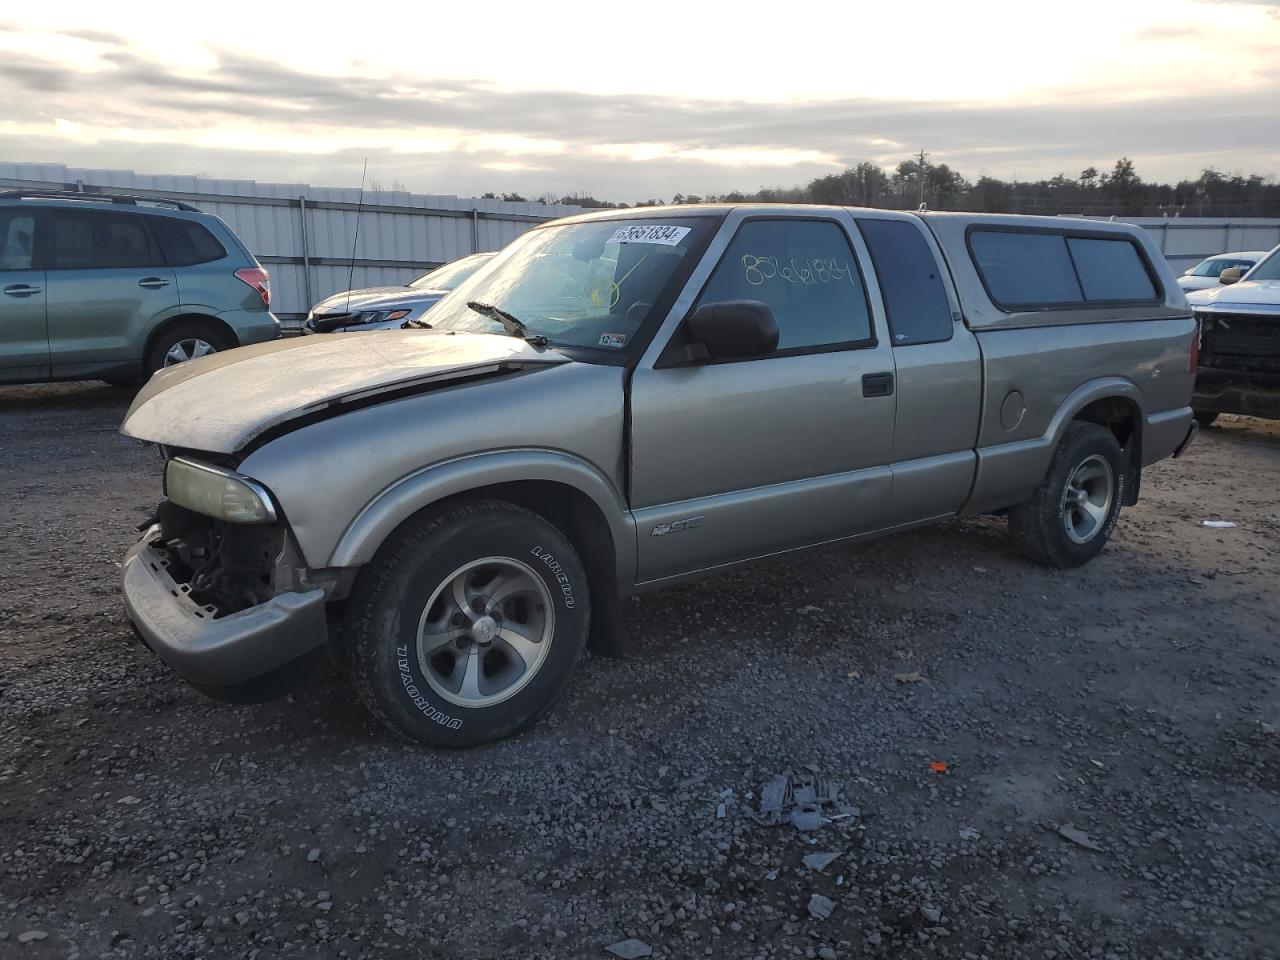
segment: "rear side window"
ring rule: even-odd
[[[795,352],[870,342],[873,336],[865,288],[851,248],[843,229],[832,221],[762,219],[745,222],[739,229],[701,294],[699,303],[746,299],[762,301],[772,309],[779,329],[778,350]]]
[[[954,321],[937,260],[919,229],[910,222],[873,219],[858,219],[858,226],[869,248],[884,301],[892,342],[896,346],[946,341],[952,337]]]
[[[1001,306],[1055,306],[1082,302],[1083,295],[1072,264],[1064,236],[1055,234],[981,230],[970,233],[970,246],[974,260],[994,301]]]
[[[972,230],[968,238],[972,257],[994,302],[1003,309],[1040,309],[1094,302],[1150,302],[1157,298],[1156,287],[1134,243],[1128,239],[1085,237],[1043,232]]]
[[[135,214],[98,211],[50,209],[47,214],[50,231],[48,268],[53,269],[90,269],[144,267],[156,262],[150,239],[143,226],[141,217]]]
[[[219,260],[227,255],[224,247],[204,226],[196,222],[167,217],[149,217],[149,222],[163,253],[165,260],[169,266],[187,266]]]
[[[1155,289],[1151,278],[1131,241],[1075,237],[1068,237],[1067,244],[1076,267],[1086,301],[1119,301],[1124,300],[1147,301],[1155,299]]]
[[[0,270],[27,270],[32,269],[35,231],[35,219],[32,213],[21,209],[11,208],[6,210],[0,209]]]

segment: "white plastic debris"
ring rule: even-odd
[[[1211,529],[1228,529],[1238,527],[1236,522],[1225,520],[1211,520],[1207,519],[1202,521],[1202,526]]]

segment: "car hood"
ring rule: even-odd
[[[420,330],[362,332],[278,340],[217,353],[158,371],[135,397],[120,429],[126,436],[176,447],[230,454],[244,449],[265,432],[339,414],[345,409],[409,392],[421,391],[464,377],[493,376],[531,368],[544,368],[571,361],[554,351],[540,350],[513,336]]]
[[[1206,307],[1228,310],[1233,306],[1274,305],[1280,310],[1280,280],[1262,280],[1258,281],[1242,281],[1228,285],[1220,285],[1207,289],[1187,293],[1188,302],[1194,307]]]
[[[369,288],[336,294],[321,301],[312,310],[312,314],[344,314],[357,310],[384,309],[423,303],[435,303],[449,291],[427,288],[411,288],[403,286],[386,286]]]

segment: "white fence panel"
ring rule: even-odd
[[[358,188],[323,188],[297,183],[260,183],[250,180],[215,180],[191,176],[141,175],[128,171],[72,168],[59,164],[0,163],[0,188],[37,191],[70,190],[125,193],[148,198],[166,197],[190,203],[225,220],[272,274],[273,309],[284,320],[297,320],[318,300],[351,287],[403,284],[434,267],[473,252],[499,249],[537,223],[581,212],[577,206],[418,194],[399,191],[365,191],[362,198]]]

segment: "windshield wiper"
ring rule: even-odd
[[[544,347],[548,345],[549,341],[545,336],[537,334],[529,335],[527,325],[512,314],[494,305],[477,301],[470,301],[466,304],[470,309],[501,324],[509,334],[524,340],[536,347]]]

